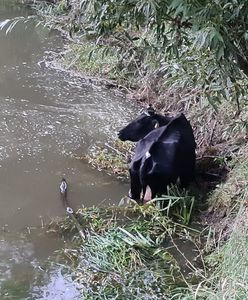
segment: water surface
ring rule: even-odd
[[[89,152],[94,145],[105,142],[115,136],[117,130],[133,115],[134,107],[120,94],[94,85],[81,78],[62,71],[48,68],[45,63],[45,59],[49,51],[61,51],[64,42],[58,32],[49,30],[40,26],[36,27],[34,21],[30,21],[25,24],[20,22],[7,36],[5,30],[0,31],[0,200],[0,227],[8,223],[9,228],[19,229],[40,224],[40,217],[47,221],[52,217],[64,214],[58,195],[58,186],[62,177],[66,178],[69,184],[69,200],[73,208],[95,205],[103,201],[106,205],[110,203],[117,203],[127,192],[128,186],[112,178],[91,168],[85,163],[74,158]],[[0,22],[20,16],[26,16],[34,13],[23,6],[13,5],[15,1],[6,1],[0,0]]]
[[[59,33],[37,25],[35,21],[21,22],[7,35],[5,30],[0,31],[0,230],[0,299],[80,299],[77,287],[70,277],[64,275],[59,264],[53,263],[51,267],[46,262],[49,256],[53,254],[52,261],[56,261],[54,251],[67,246],[61,237],[50,236],[34,227],[41,227],[53,217],[65,215],[59,195],[58,188],[62,176],[66,178],[69,185],[68,198],[71,206],[75,209],[83,206],[116,204],[127,192],[128,187],[114,178],[91,168],[88,164],[75,158],[87,153],[96,145],[104,143],[115,137],[117,131],[133,114],[135,107],[127,101],[123,95],[92,84],[79,77],[63,71],[49,68],[45,61],[51,51],[60,52],[63,48],[63,41]],[[0,23],[21,16],[26,17],[34,13],[28,8],[17,4],[14,0],[0,0]]]

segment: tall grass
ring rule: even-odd
[[[139,233],[133,234],[121,228],[116,228],[101,235],[93,234],[89,237],[85,245],[81,247],[80,255],[81,259],[77,268],[78,280],[83,287],[82,292],[83,297],[89,297],[91,294],[91,299],[120,299],[138,299],[142,298],[159,299],[164,293],[168,295],[174,284],[175,286],[176,268],[173,259],[168,253],[159,252],[153,241]]]
[[[248,158],[241,161],[231,172],[229,180],[218,188],[218,197],[216,197],[217,190],[211,201],[216,201],[218,209],[225,207],[229,207],[226,218],[221,221],[223,225],[218,237],[215,241],[214,252],[206,258],[209,268],[209,276],[207,280],[203,282],[198,288],[196,294],[204,299],[248,299],[248,288],[247,286],[248,276],[248,204]],[[227,240],[224,244],[223,237]]]
[[[170,252],[171,244],[168,242],[181,232],[185,232],[188,229],[183,225],[175,223],[160,211],[153,205],[142,207],[136,205],[132,208],[117,208],[105,209],[91,208],[79,210],[77,217],[85,233],[85,239],[76,244],[70,249],[65,249],[63,253],[70,263],[66,267],[67,270],[79,284],[81,293],[83,299],[174,299],[179,299],[178,294],[192,293],[189,289],[191,277],[186,279],[179,266],[176,259]],[[52,225],[59,226],[63,232],[66,230],[72,230],[75,236],[74,241],[79,241],[78,235],[73,224],[56,222]],[[201,278],[196,267],[194,271],[193,262],[191,262],[194,276]]]
[[[195,197],[191,195],[189,191],[184,189],[184,190],[179,189],[178,186],[174,185],[175,186],[168,187],[167,190],[167,194],[162,196],[158,198],[154,198],[151,202],[155,203],[157,208],[162,212],[166,214],[167,217],[172,216],[176,218],[180,222],[186,225],[188,225],[191,220],[192,214],[193,209],[195,201]]]

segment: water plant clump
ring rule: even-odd
[[[188,291],[188,285],[190,285],[190,279],[185,277],[180,268],[176,260],[170,252],[171,246],[168,241],[181,233],[187,227],[182,227],[165,216],[152,205],[145,208],[137,205],[132,208],[102,209],[81,209],[78,213],[78,219],[85,233],[85,239],[79,243],[74,249],[66,249],[60,254],[72,262],[68,270],[68,263],[66,270],[72,275],[75,281],[79,284],[82,297],[87,299],[171,299],[179,287]],[[197,274],[196,269],[192,266],[191,272],[198,278],[201,273]],[[62,221],[61,225],[57,222],[56,226],[61,226],[63,232],[65,228]],[[77,242],[80,238],[74,230],[75,238]]]
[[[164,294],[168,295],[175,281],[178,271],[173,263],[173,259],[168,254],[156,253],[157,250],[151,241],[140,234],[133,235],[123,230],[113,230],[101,236],[97,235],[93,235],[83,247],[80,257],[80,263],[77,271],[79,272],[77,280],[84,286],[82,296],[91,295],[95,299],[104,295],[108,299],[114,297],[134,299],[144,297],[158,299]]]
[[[131,159],[133,146],[131,143],[124,143],[118,140],[114,140],[110,143],[106,143],[101,146],[95,146],[93,150],[88,154],[83,157],[88,163],[99,170],[103,170],[110,174],[114,174],[120,179],[126,179],[128,176],[128,161]]]

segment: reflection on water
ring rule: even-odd
[[[71,278],[67,276],[63,276],[62,272],[61,274],[61,269],[57,266],[57,267],[50,271],[47,277],[47,282],[43,285],[41,284],[33,287],[32,294],[33,299],[46,300],[63,300],[61,299],[70,300],[76,300],[81,299],[80,294],[78,290],[75,282],[73,282]]]
[[[62,176],[66,178],[69,184],[69,200],[72,207],[77,208],[81,206],[97,205],[101,201],[107,203],[117,203],[121,197],[127,193],[127,186],[90,168],[84,163],[73,158],[87,152],[96,144],[102,143],[115,136],[115,133],[132,114],[134,107],[127,102],[124,97],[106,89],[91,85],[79,77],[69,75],[65,72],[48,69],[42,62],[48,51],[58,51],[62,46],[61,37],[54,31],[49,31],[40,26],[35,27],[34,20],[25,24],[19,23],[12,32],[6,35],[4,31],[0,31],[0,178],[0,226],[7,224],[11,228],[22,228],[26,226],[40,224],[40,216],[46,220],[50,217],[64,214],[58,196],[58,186]],[[0,0],[0,21],[20,15],[25,15],[33,13],[7,1]]]
[[[1,288],[0,293],[1,300],[8,299],[38,299],[46,300],[55,299],[59,300],[64,299],[79,299],[79,293],[76,285],[69,276],[63,275],[62,268],[59,264],[45,264],[44,261],[50,253],[62,247],[63,243],[60,239],[42,234],[43,233],[36,230],[30,234],[32,235],[22,235],[21,237],[13,234],[11,235],[6,234],[1,236],[0,245],[0,273],[1,271],[0,284]]]

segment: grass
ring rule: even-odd
[[[77,218],[86,235],[82,242],[73,223],[68,217],[66,222],[57,220],[50,224],[50,229],[55,228],[60,231],[73,233],[75,245],[62,251],[62,255],[68,262],[65,268],[81,286],[81,294],[83,299],[171,299],[178,294],[178,288],[187,292],[187,285],[190,285],[190,279],[186,279],[179,266],[176,259],[170,252],[169,241],[189,230],[193,236],[198,236],[199,232],[191,230],[185,226],[173,221],[151,204],[143,207],[136,205],[131,207],[99,208],[85,208],[78,211]],[[197,268],[192,267],[193,272],[197,273]],[[194,278],[199,278],[199,274],[194,274]]]
[[[101,76],[106,76],[110,79],[115,79],[115,75],[112,71],[113,65],[117,64],[117,59],[116,54],[112,51],[106,55],[106,51],[104,47],[94,45],[94,44],[89,41],[85,40],[82,43],[70,45],[69,50],[65,53],[64,58],[63,64],[64,64],[69,68],[74,67],[78,71],[80,71],[87,75],[95,76],[93,75]]]
[[[192,195],[190,195],[188,190],[182,190],[177,186],[175,185],[171,187],[168,187],[166,195],[162,195],[161,197],[152,199],[154,200],[151,201],[154,202],[160,211],[166,214],[166,216],[170,217],[174,217],[178,220],[183,224],[187,225],[191,222],[192,213],[195,201],[195,197]]]
[[[215,210],[213,211],[221,210],[221,211],[225,210],[227,215],[233,210],[237,211],[240,206],[241,202],[243,202],[243,193],[245,193],[247,188],[248,176],[248,162],[247,157],[244,156],[243,160],[239,158],[236,162],[232,162],[233,168],[230,172],[226,182],[220,183],[217,187],[213,192],[209,198],[209,204],[210,210]],[[243,147],[244,148],[239,150],[245,152],[243,153],[247,153],[247,147]]]
[[[248,230],[248,212],[247,207],[242,205],[236,217],[232,226],[232,230],[229,238],[227,242],[221,246],[218,247],[211,255],[207,257],[207,262],[209,266],[209,270],[211,272],[207,280],[200,285],[197,291],[197,295],[203,299],[247,299],[248,293],[247,281],[248,279],[247,271],[248,251],[248,242],[247,238]]]
[[[99,146],[95,147],[95,151],[80,158],[85,160],[95,168],[99,170],[99,171],[103,170],[110,174],[114,174],[120,179],[128,179],[128,166],[127,162],[131,159],[133,144],[126,142],[125,143],[118,140],[114,140],[110,143],[105,143],[105,145],[101,147]]]
[[[90,295],[94,299],[103,297],[106,299],[118,298],[119,299],[135,299],[156,297],[158,300],[165,292],[168,296],[170,290],[175,283],[174,279],[177,275],[178,270],[176,268],[172,257],[166,252],[159,251],[152,240],[139,233],[133,234],[122,228],[117,228],[100,235],[91,235],[87,242],[83,247],[81,255],[83,256],[77,270],[80,274],[78,279],[84,287],[82,296]]]
[[[247,299],[248,295],[247,281],[248,279],[248,241],[247,237],[248,231],[248,205],[247,201],[248,197],[248,162],[247,157],[236,164],[233,169],[229,174],[227,181],[219,186],[213,193],[209,200],[214,210],[210,213],[213,215],[217,214],[212,225],[212,236],[209,244],[205,245],[210,248],[206,250],[211,253],[205,259],[208,266],[209,274],[208,278],[199,285],[195,292],[200,299]],[[218,216],[219,212],[225,210],[225,214],[221,221]]]

